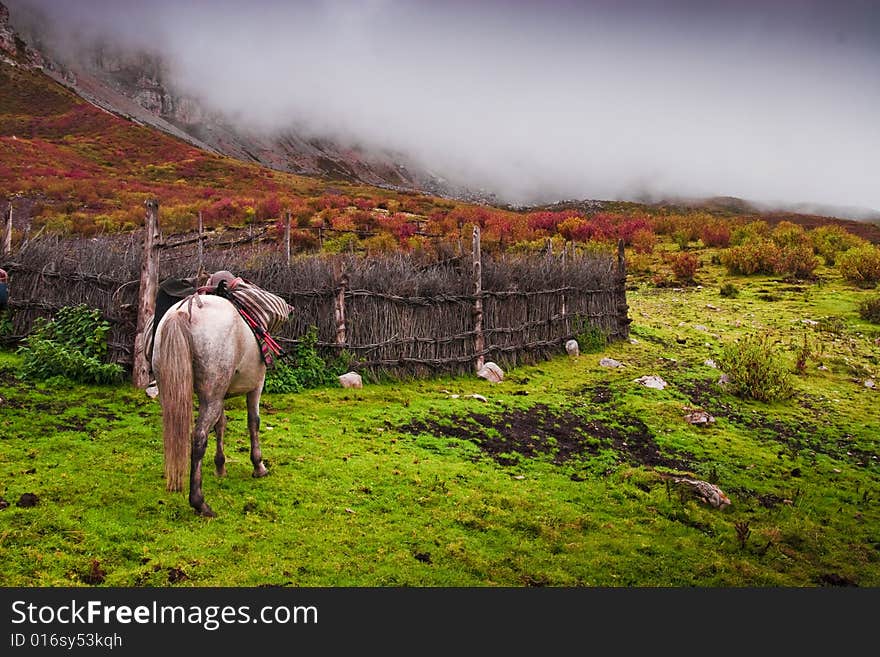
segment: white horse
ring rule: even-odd
[[[202,460],[205,454],[210,430],[215,429],[217,444],[214,462],[218,476],[225,475],[225,457],[223,451],[223,438],[227,421],[223,406],[226,397],[244,394],[247,398],[247,415],[254,477],[264,477],[268,472],[263,462],[258,435],[260,423],[259,404],[267,369],[254,334],[230,301],[216,295],[197,295],[180,301],[163,315],[156,330],[152,356],[152,365],[158,386],[162,413],[166,488],[170,491],[182,491],[187,462],[190,461],[189,503],[199,515],[211,517],[216,515],[205,501],[202,489]],[[193,427],[193,391],[198,398],[198,416]]]

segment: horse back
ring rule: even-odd
[[[216,295],[199,295],[198,298],[188,298],[175,305],[159,323],[159,334],[170,315],[181,315],[190,335],[191,355],[195,390],[202,396],[213,397],[221,393],[225,396],[243,394],[262,386],[266,371],[257,342],[252,332],[230,301]],[[161,349],[161,335],[157,339],[157,348]]]

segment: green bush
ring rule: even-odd
[[[790,370],[785,360],[780,358],[774,349],[774,345],[766,335],[747,337],[738,342],[725,345],[718,360],[719,367],[727,374],[734,393],[739,396],[765,402],[787,398],[793,393],[790,381]]]
[[[838,259],[838,268],[845,280],[860,287],[871,288],[875,286],[880,279],[880,248],[869,244],[864,245],[850,249],[841,254]]]
[[[102,319],[100,311],[81,304],[61,308],[53,320],[39,319],[21,347],[16,351],[24,357],[20,374],[24,378],[41,380],[59,376],[78,382],[106,384],[120,382],[124,370],[118,364],[104,362],[107,352],[107,335],[110,329],[109,323]]]
[[[738,296],[739,290],[736,285],[730,282],[727,282],[720,287],[719,292],[720,296],[726,298],[734,298]]]
[[[862,301],[859,306],[859,314],[862,319],[876,324],[880,324],[880,297],[873,297]]]
[[[317,328],[312,326],[295,347],[288,357],[277,361],[267,372],[264,389],[268,393],[295,393],[307,389],[329,385],[336,382],[339,375],[343,374],[348,366],[348,360],[344,354],[330,364],[319,355],[317,348]]]

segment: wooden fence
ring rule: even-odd
[[[481,253],[479,228],[474,225],[471,251],[437,261],[404,254],[368,258],[351,255],[320,255],[290,259],[287,239],[270,242],[241,238],[196,236],[163,241],[159,232],[158,204],[148,200],[145,229],[127,236],[69,239],[48,236],[28,242],[0,261],[10,275],[12,330],[5,338],[8,343],[25,337],[38,317],[50,317],[62,307],[82,303],[100,310],[111,325],[109,358],[131,369],[135,385],[145,385],[147,372],[141,353],[140,328],[153,310],[157,280],[170,276],[193,276],[200,266],[209,272],[225,268],[285,298],[296,309],[276,340],[290,349],[313,326],[317,328],[318,344],[325,355],[347,354],[352,368],[366,375],[418,376],[471,372],[490,359],[505,368],[563,353],[565,341],[594,326],[612,340],[627,338],[629,322],[625,293],[626,276],[622,246],[614,253],[566,249],[561,253],[486,257]]]

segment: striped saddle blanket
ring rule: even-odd
[[[225,289],[225,293],[218,289],[215,293],[225,296],[231,300],[237,308],[251,318],[260,328],[270,333],[276,332],[287,320],[293,309],[284,299],[277,295],[270,293],[256,285],[241,278],[234,278]]]
[[[274,358],[282,353],[282,349],[271,335],[279,329],[288,318],[293,309],[285,300],[242,278],[236,278],[227,283],[223,280],[213,292],[230,300],[253,332],[260,348],[263,360],[267,367],[274,363]]]

